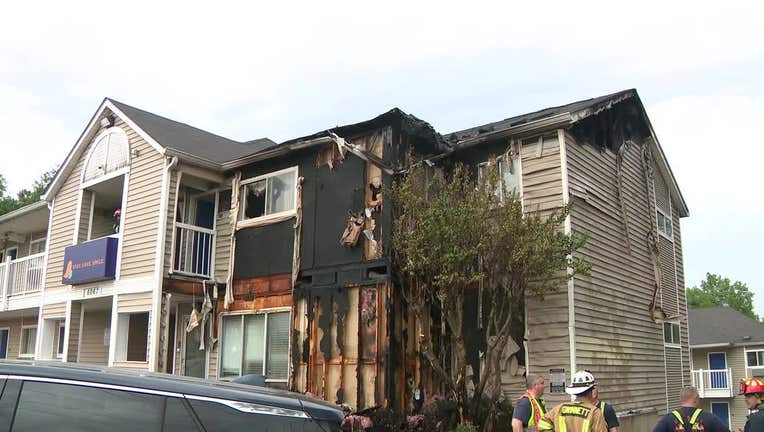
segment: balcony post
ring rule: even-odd
[[[3,274],[2,282],[2,309],[7,311],[9,290],[10,277],[11,257],[7,256],[5,262],[5,270]]]
[[[705,385],[705,377],[704,370],[700,368],[699,375],[699,379],[700,377],[698,389],[700,397],[705,397],[705,393],[704,389]],[[710,372],[709,375],[710,377]]]

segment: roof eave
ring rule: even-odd
[[[40,209],[44,207],[47,207],[48,203],[43,200],[30,204],[15,210],[4,214],[0,216],[0,223],[16,218]]]
[[[229,170],[238,168],[252,163],[261,161],[284,155],[292,151],[319,145],[327,144],[333,142],[332,138],[328,135],[305,140],[297,141],[289,144],[274,147],[234,160],[222,163],[221,166],[223,170]]]
[[[514,136],[519,136],[541,132],[554,129],[565,128],[572,124],[573,118],[569,112],[565,112],[525,123],[489,132],[467,139],[457,141],[453,146],[453,151],[457,151],[465,149],[484,142]]]

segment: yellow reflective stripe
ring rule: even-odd
[[[690,419],[690,426],[693,426],[695,423],[698,417],[701,413],[703,411],[699,408],[696,408],[696,409],[691,418]]]
[[[536,424],[535,417],[536,419],[536,412],[535,408],[534,399],[530,396],[528,396],[528,399],[531,406],[531,412],[530,417],[528,421],[528,426],[532,426]]]
[[[684,420],[681,414],[676,410],[675,409],[672,413],[677,419],[680,423],[682,425],[684,425]]]
[[[590,430],[590,421],[591,420],[587,419],[583,422],[582,432],[589,432]]]
[[[558,431],[556,432],[567,432],[567,428],[566,424],[565,419],[563,416],[559,416],[558,419]]]
[[[538,426],[538,430],[546,430],[553,431],[554,427],[553,423],[546,419],[542,418],[539,422]]]
[[[604,413],[605,407],[605,403],[602,401],[600,401],[599,403],[599,407]]]

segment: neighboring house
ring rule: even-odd
[[[622,413],[624,424],[641,431],[677,401],[682,386],[691,383],[679,218],[689,213],[636,91],[629,90],[443,135],[427,123],[397,109],[368,120],[276,144],[267,139],[239,143],[108,99],[103,101],[44,196],[51,207],[45,288],[36,298],[37,358],[56,358],[59,350],[63,361],[105,364],[221,379],[247,374],[264,375],[267,385],[314,393],[328,400],[361,408],[384,404],[402,409],[415,406],[439,389],[414,348],[420,331],[440,332],[439,322],[424,330],[411,321],[392,272],[391,230],[394,219],[383,190],[416,159],[439,168],[463,161],[477,174],[496,156],[507,188],[518,190],[526,212],[547,211],[574,204],[564,230],[589,236],[582,253],[592,264],[591,275],[579,276],[542,301],[527,299],[525,326],[519,325],[503,366],[503,392],[510,399],[520,395],[523,372],[553,375],[555,387],[547,394],[550,403],[565,399],[561,383],[577,369],[591,369],[602,385],[603,397]],[[475,295],[465,303],[471,373],[480,374],[481,307]]]
[[[689,310],[690,338],[690,347],[692,355],[692,385],[698,388],[702,399],[702,408],[713,412],[729,425],[732,431],[743,427],[749,413],[744,398],[737,396],[740,379],[755,377],[764,378],[764,324],[752,319],[729,307],[709,307]]]
[[[46,241],[49,213],[46,203],[38,202],[0,216],[0,359],[31,358],[35,356],[38,316],[45,264]]]

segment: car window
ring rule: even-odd
[[[182,399],[174,397],[168,397],[166,401],[163,432],[191,432],[199,430],[192,413],[187,406],[187,402]]]
[[[12,427],[13,432],[57,431],[62,432],[85,432],[160,431],[162,419],[163,397],[126,391],[44,382],[25,381],[22,387]]]
[[[298,431],[303,432],[324,432],[318,425],[307,418],[301,418],[289,416],[260,414],[243,412],[215,402],[200,401],[191,399],[189,403],[207,432],[229,432],[252,431],[256,424],[258,430],[273,432],[287,431],[292,432]]]

